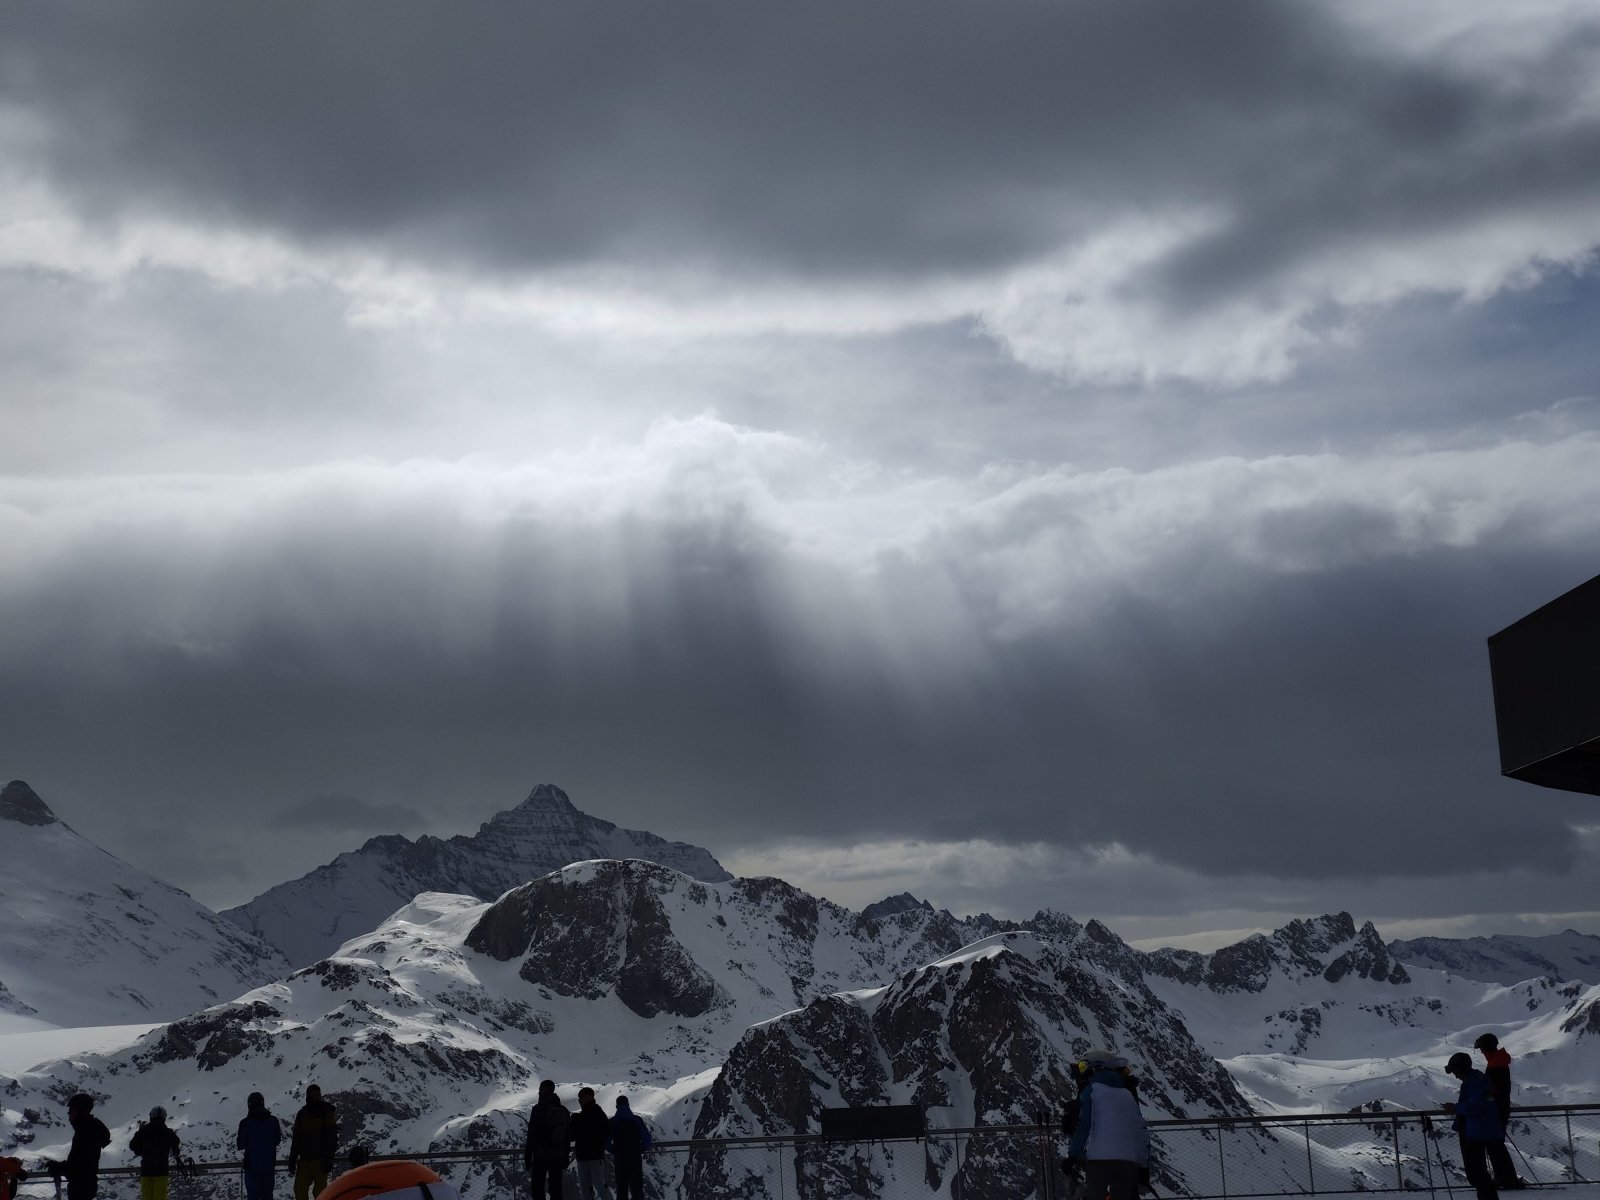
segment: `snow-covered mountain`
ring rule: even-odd
[[[1537,977],[1547,977],[1557,981],[1578,980],[1588,983],[1600,983],[1600,937],[1569,929],[1553,935],[1495,935],[1457,939],[1430,937],[1389,942],[1389,951],[1398,959],[1421,966],[1443,970],[1472,979],[1510,984]]]
[[[1257,935],[1208,955],[1167,949],[1143,955],[1151,990],[1182,1014],[1189,1031],[1224,1063],[1259,1112],[1343,1111],[1358,1104],[1386,1101],[1410,1108],[1433,1107],[1449,1090],[1441,1065],[1455,1050],[1468,1050],[1479,1032],[1494,1031],[1517,1060],[1513,1073],[1517,1104],[1587,1102],[1600,1093],[1600,1040],[1585,1031],[1600,987],[1535,978],[1505,986],[1397,961],[1370,922],[1358,929],[1349,913],[1295,921],[1270,935]]]
[[[813,1130],[823,1104],[922,1101],[935,1128],[1028,1119],[1063,1096],[1068,1062],[1093,1044],[1109,1044],[1136,1063],[1151,1110],[1175,1116],[1316,1110],[1384,1100],[1418,1108],[1448,1094],[1440,1069],[1445,1053],[1493,1026],[1514,1055],[1519,1102],[1594,1098],[1600,1079],[1600,987],[1537,981],[1509,988],[1396,964],[1374,931],[1341,914],[1300,922],[1210,955],[1134,951],[1103,925],[1044,911],[1022,926],[986,917],[962,920],[905,897],[857,914],[772,878],[707,883],[644,860],[578,862],[512,889],[490,904],[465,895],[424,894],[330,958],[105,1052],[75,1054],[0,1082],[0,1147],[58,1157],[68,1136],[60,1099],[78,1088],[93,1093],[114,1133],[112,1164],[150,1103],[164,1103],[194,1158],[228,1159],[246,1094],[261,1089],[284,1118],[313,1080],[340,1110],[345,1141],[413,1151],[515,1146],[540,1078],[553,1078],[567,1099],[587,1083],[606,1106],[625,1091],[662,1138]],[[958,1162],[933,1140],[902,1164],[891,1147],[840,1158],[709,1153],[651,1160],[664,1194],[731,1197],[782,1166],[792,1182],[829,1179],[861,1195],[891,1194],[890,1179],[908,1169],[941,1194],[1006,1195],[1017,1165],[1000,1142],[966,1145]],[[1239,1133],[1259,1141],[1243,1168],[1262,1189],[1290,1187],[1307,1153],[1358,1180],[1366,1168],[1343,1147]],[[494,1160],[451,1172],[470,1198],[521,1187],[514,1162]],[[1182,1189],[1184,1162],[1164,1163],[1168,1185]]]
[[[0,872],[0,1012],[35,1019],[42,1025],[87,1026],[173,1019],[285,974],[290,964],[272,947],[196,902],[185,893],[108,854],[63,823],[25,782],[13,781],[0,790],[0,841],[6,850]]]
[[[642,831],[628,830],[579,811],[559,787],[539,784],[518,807],[497,814],[472,836],[458,835],[443,839],[425,835],[414,841],[399,835],[380,836],[297,879],[279,885],[222,915],[266,939],[295,964],[307,964],[334,952],[347,939],[363,935],[422,892],[462,894],[489,901],[531,879],[574,862],[596,859],[645,859],[712,883],[732,878],[707,850]]]
[[[911,1104],[927,1105],[931,1127],[1027,1124],[1072,1091],[1070,1064],[1093,1045],[1119,1045],[1140,1064],[1141,1095],[1149,1112],[1174,1117],[1242,1111],[1244,1101],[1225,1072],[1190,1038],[1179,1017],[1140,983],[1120,977],[1121,944],[1082,929],[1063,946],[1026,931],[996,934],[873,989],[832,994],[748,1031],[734,1048],[700,1108],[693,1135],[696,1139],[818,1130],[824,1107]],[[958,1156],[953,1141],[943,1140],[923,1145],[882,1145],[840,1158],[824,1144],[797,1153],[793,1189],[800,1194],[877,1196],[908,1172],[931,1189],[972,1199],[1028,1194],[1038,1159],[999,1139],[977,1143]],[[780,1194],[776,1161],[728,1152],[696,1155],[685,1193],[712,1198]],[[1168,1176],[1162,1186],[1181,1185],[1181,1178]]]
[[[312,1080],[341,1111],[346,1139],[415,1150],[514,1144],[540,1078],[554,1078],[569,1099],[583,1083],[596,1087],[604,1104],[624,1090],[667,1138],[718,1126],[727,1104],[707,1116],[706,1092],[725,1075],[724,1094],[752,1095],[747,1038],[763,1022],[805,1023],[807,1012],[846,1008],[879,1014],[878,1043],[900,1056],[884,1083],[943,1095],[945,1120],[960,1125],[1055,1102],[1070,1056],[1106,1039],[1149,1067],[1153,1101],[1165,1110],[1209,1114],[1241,1104],[1228,1078],[1183,1031],[1181,1020],[1142,985],[1120,978],[1133,953],[1103,927],[1045,912],[1034,923],[1046,932],[1019,934],[953,958],[975,931],[949,914],[916,907],[875,919],[842,908],[772,878],[706,883],[645,861],[580,862],[528,883],[488,905],[467,896],[425,895],[332,958],[157,1030],[122,1050],[45,1064],[0,1087],[0,1145],[23,1144],[30,1154],[54,1154],[65,1139],[62,1089],[90,1090],[121,1147],[150,1103],[165,1103],[194,1156],[225,1158],[248,1091],[263,1090],[284,1117]],[[514,1184],[486,1165],[470,1183],[477,1190]],[[822,1047],[812,1026],[812,1049],[836,1056],[853,1053],[850,1040]],[[853,995],[886,982],[889,990],[876,1002]]]

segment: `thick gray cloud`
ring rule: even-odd
[[[374,16],[358,9],[219,9],[182,2],[111,13],[81,5],[30,5],[19,11],[4,59],[6,97],[44,125],[39,158],[88,210],[110,217],[145,208],[267,226],[300,238],[374,240],[392,251],[467,260],[489,270],[601,261],[843,276],[959,272],[1016,263],[1083,237],[1136,201],[1152,211],[1208,207],[1222,217],[1217,227],[1174,252],[1147,281],[1178,306],[1207,302],[1351,238],[1425,231],[1516,204],[1592,203],[1600,186],[1600,125],[1588,97],[1600,21],[1557,25],[1549,42],[1488,65],[1386,43],[1372,30],[1313,7],[1244,2],[1217,11],[1174,5],[1157,11],[1020,2],[997,8],[957,4],[592,6],[465,12],[405,3]]]
[[[1134,934],[1245,926],[1320,907],[1415,922],[1590,911],[1594,806],[1498,778],[1483,638],[1600,568],[1594,252],[1600,245],[1600,23],[1583,4],[1518,6],[1196,5],[542,6],[538,10],[296,8],[19,6],[0,56],[0,720],[5,775],[27,778],[83,832],[219,904],[237,902],[375,832],[463,832],[548,779],[599,816],[681,838],[859,901],[905,886],[960,907],[1118,916]]]

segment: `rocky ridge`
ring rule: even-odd
[[[273,887],[250,901],[220,914],[276,946],[292,963],[303,964],[334,953],[345,940],[368,932],[420,893],[433,892],[468,895],[487,901],[546,873],[576,862],[595,859],[645,859],[712,883],[732,878],[707,850],[642,831],[622,829],[611,822],[580,812],[561,788],[542,783],[519,806],[495,815],[473,835],[456,835],[446,839],[425,835],[413,841],[401,835],[378,836],[301,877]]]

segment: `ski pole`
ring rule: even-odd
[[[1529,1182],[1539,1186],[1540,1183],[1527,1158],[1513,1140],[1508,1135],[1505,1140],[1515,1151],[1529,1177]]]
[[[1444,1180],[1448,1196],[1453,1200],[1453,1187],[1450,1182],[1447,1165],[1443,1157],[1442,1149],[1438,1144],[1438,1137],[1434,1139],[1434,1150],[1439,1162],[1441,1175]]]
[[[1448,1195],[1453,1199],[1453,1188],[1449,1181],[1448,1172],[1445,1165],[1441,1149],[1437,1145],[1438,1140],[1432,1119],[1429,1114],[1422,1114],[1421,1119],[1425,1142],[1432,1144],[1433,1158],[1437,1158]],[[1433,1159],[1429,1158],[1425,1149],[1425,1162],[1428,1168],[1430,1180],[1430,1192],[1436,1194],[1436,1189],[1432,1181],[1432,1165]]]

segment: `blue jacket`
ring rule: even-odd
[[[1069,1156],[1076,1159],[1125,1161],[1149,1166],[1148,1130],[1137,1099],[1118,1070],[1104,1068],[1095,1072],[1088,1087],[1080,1095],[1077,1125],[1070,1145]]]
[[[1504,1141],[1505,1131],[1489,1080],[1484,1073],[1474,1068],[1470,1070],[1462,1081],[1456,1104],[1453,1126],[1462,1136],[1472,1141]]]
[[[614,1159],[627,1160],[641,1160],[643,1151],[651,1145],[652,1136],[646,1123],[629,1109],[620,1108],[609,1121],[611,1149]]]
[[[277,1152],[282,1136],[281,1123],[264,1107],[249,1109],[247,1116],[240,1121],[236,1138],[236,1147],[243,1152],[243,1167],[246,1172],[254,1174],[271,1173],[274,1169]]]

